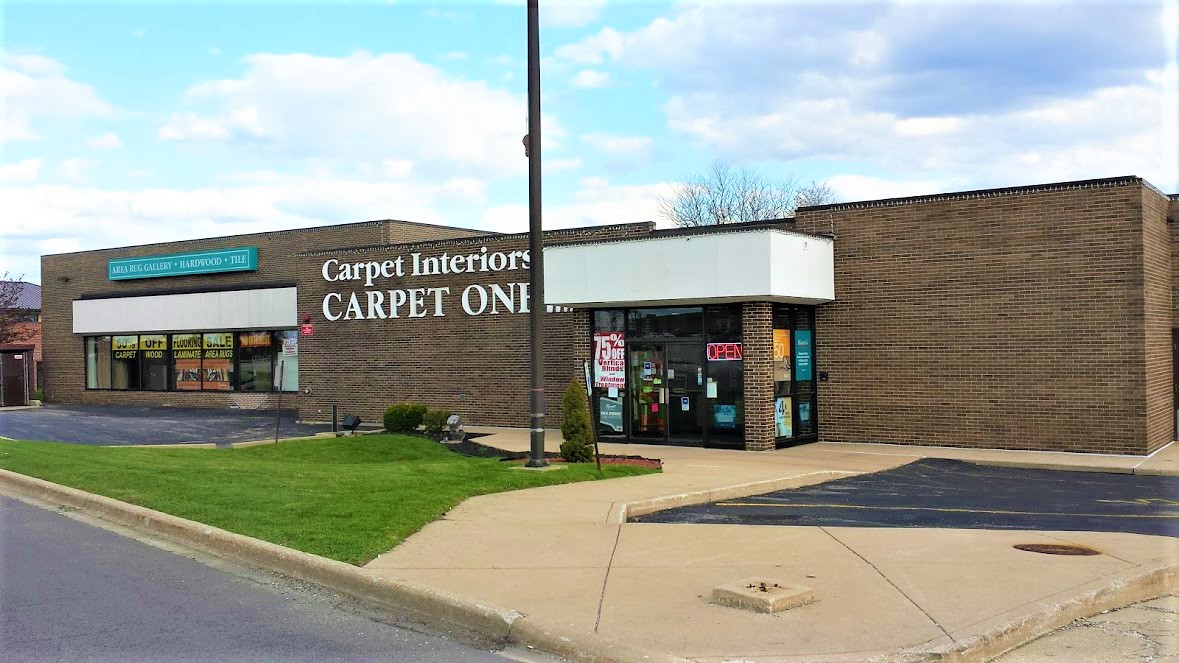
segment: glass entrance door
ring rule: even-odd
[[[667,431],[666,418],[666,386],[664,382],[664,348],[662,344],[636,344],[631,347],[628,381],[631,397],[631,438],[640,441],[648,441],[658,443],[665,440]]]
[[[702,445],[704,441],[707,406],[705,395],[702,347],[693,343],[635,343],[630,350],[629,381],[631,388],[631,436],[634,441],[688,445]]]
[[[665,352],[667,360],[665,383],[668,388],[667,416],[668,424],[668,443],[673,444],[696,445],[703,444],[705,431],[705,416],[707,405],[704,398],[703,353],[699,343],[684,344],[667,344]]]

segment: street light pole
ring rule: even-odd
[[[529,161],[529,234],[530,268],[530,454],[526,467],[545,468],[548,464],[544,456],[545,437],[544,420],[543,349],[543,316],[545,309],[543,282],[543,260],[541,194],[541,141],[540,74],[538,0],[527,0],[527,76],[528,122],[527,152]]]

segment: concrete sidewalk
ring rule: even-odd
[[[671,506],[738,497],[894,467],[924,456],[1063,465],[1073,469],[1097,469],[1103,462],[1116,471],[1133,471],[1144,459],[865,445],[819,444],[766,453],[605,444],[602,452],[663,458],[663,474],[541,488],[472,498],[365,567],[378,576],[410,580],[511,608],[570,630],[701,661],[890,660],[964,647],[969,642],[983,658],[1062,625],[1052,618],[1073,619],[1078,601],[1097,610],[1109,608],[1110,587],[1124,587],[1133,577],[1176,563],[1179,545],[1173,538],[1111,533],[652,524],[626,523],[626,517]],[[760,615],[708,603],[713,586],[755,575],[813,587],[818,602],[775,615]],[[1016,543],[1066,543],[1091,546],[1106,554],[1084,557],[1040,555],[1012,549]],[[487,429],[480,442],[513,450],[527,449],[527,431]],[[1020,623],[1015,640],[979,641]],[[1160,593],[1175,580],[1172,572],[1166,581],[1135,591]],[[1170,454],[1154,462],[1175,462]],[[1073,614],[1059,609],[1073,603]]]

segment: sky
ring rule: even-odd
[[[40,254],[388,218],[511,232],[527,231],[526,86],[526,11],[522,1],[449,2],[4,2],[0,6],[0,270],[38,283]],[[1179,0],[1087,2],[624,2],[540,0],[545,228],[659,220],[656,201],[675,183],[719,160],[778,178],[827,182],[839,200],[847,201],[1124,175],[1140,175],[1167,193],[1179,192],[1179,155],[1176,48]]]

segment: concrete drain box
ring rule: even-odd
[[[813,590],[807,586],[783,584],[770,579],[755,577],[721,585],[714,588],[711,602],[718,605],[764,613],[776,613],[814,602],[816,598]]]

